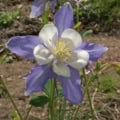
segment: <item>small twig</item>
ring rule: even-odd
[[[96,110],[95,112],[95,107],[93,103],[94,103],[95,96],[97,92],[98,88],[95,88],[95,90],[92,96],[91,102],[92,100],[92,106],[94,110],[94,114],[97,120],[100,120],[97,115]]]
[[[24,120],[28,120],[29,114],[32,108],[32,106],[30,106],[27,111],[25,116]]]
[[[117,107],[117,104],[115,104],[115,108],[114,106],[116,113],[117,119],[119,119],[120,112]]]

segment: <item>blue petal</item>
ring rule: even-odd
[[[65,3],[67,4],[64,4],[62,8],[56,12],[54,19],[55,24],[58,29],[59,35],[60,36],[63,31],[68,28],[72,28],[73,26],[73,22],[74,24],[73,19],[73,11],[71,5],[69,3]]]
[[[33,36],[29,35],[27,36],[16,36],[11,38],[8,44],[8,49],[12,52],[22,57],[29,59],[34,59],[33,52],[34,47],[38,45],[39,44],[41,44],[40,40],[37,36]]]
[[[37,17],[41,15],[44,11],[47,0],[34,0],[32,7],[32,10],[30,14],[30,17]]]
[[[69,78],[67,78],[59,76],[58,79],[59,80],[60,80],[62,85],[63,93],[66,99],[70,101],[70,102],[74,104],[78,104],[82,102],[82,92],[81,85],[80,81],[81,83],[79,71],[76,70],[72,68],[70,68],[71,72],[71,77]]]
[[[88,51],[89,55],[90,55],[90,59],[91,61],[95,61],[100,58],[103,54],[104,53],[106,52],[108,48],[101,45],[98,45],[93,43],[83,42],[79,48],[80,49],[82,49]]]
[[[26,82],[26,90],[25,94],[28,95],[34,92],[36,92],[41,91],[44,87],[46,83],[48,80],[48,79],[53,78],[53,75],[55,74],[53,74],[50,66],[46,65],[41,65],[43,66],[39,65],[36,65],[26,77],[25,76]]]

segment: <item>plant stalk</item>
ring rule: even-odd
[[[32,107],[31,105],[28,109],[28,110],[24,118],[24,120],[28,120],[29,114],[32,108]]]
[[[95,120],[94,111],[92,104],[92,103],[89,90],[88,87],[87,81],[87,77],[84,69],[83,70],[83,74],[85,82],[86,87],[86,91],[88,98],[91,111],[92,119],[93,120]]]
[[[10,100],[14,108],[19,116],[20,120],[23,120],[22,116],[20,112],[17,107],[17,106],[12,97],[10,93],[9,94],[9,90],[8,90],[6,85],[2,78],[0,78],[2,84],[6,91],[6,93],[7,93]]]
[[[50,112],[49,116],[49,120],[55,120],[54,117],[55,116],[54,113],[54,106],[55,108],[54,104],[54,100],[55,88],[55,80],[53,79],[52,78],[51,83],[50,92],[51,90],[50,94],[51,93],[50,97],[49,106],[49,114]]]

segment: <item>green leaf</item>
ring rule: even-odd
[[[81,23],[82,22],[78,22],[74,27],[74,29],[76,29],[80,27]]]
[[[35,107],[42,107],[46,104],[48,103],[49,99],[47,96],[35,96],[31,98],[29,102],[29,104],[30,104]]]
[[[82,37],[84,37],[92,34],[93,32],[93,30],[88,30],[86,31],[82,33],[81,32]]]

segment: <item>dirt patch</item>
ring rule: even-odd
[[[12,95],[15,100],[20,108],[20,109],[24,110],[24,107],[21,106],[25,106],[25,101],[24,101],[25,99],[24,94],[25,84],[23,79],[21,78],[26,75],[32,66],[31,62],[26,61],[22,61],[20,62],[15,62],[11,64],[4,64],[0,65],[0,75],[2,75],[6,83],[11,95]],[[0,100],[0,120],[8,119],[9,120],[8,118],[10,117],[9,114],[12,109],[13,109],[11,104],[9,100],[10,99],[2,98]]]

